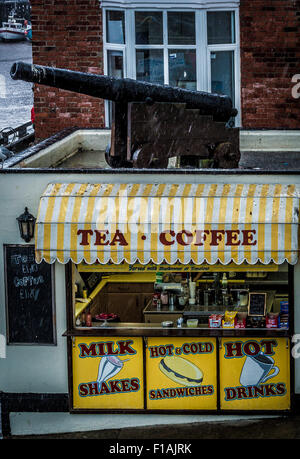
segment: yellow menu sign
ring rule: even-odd
[[[143,347],[142,338],[116,337],[75,337],[73,343],[72,355],[73,365],[73,409],[144,409],[143,361]]]
[[[228,410],[286,410],[290,408],[290,346],[288,338],[244,338],[238,339],[230,338],[222,339],[220,353],[220,393],[221,409]]]
[[[217,384],[216,369],[217,365],[216,352],[216,340],[211,338],[148,338],[148,342],[146,350],[146,372],[147,378],[146,391],[147,409],[172,409],[176,410],[217,409]]]

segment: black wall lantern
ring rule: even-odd
[[[25,242],[30,242],[34,235],[35,224],[36,218],[28,212],[28,208],[26,206],[25,208],[25,212],[18,217],[17,218],[19,226],[20,234],[21,238],[25,240]]]

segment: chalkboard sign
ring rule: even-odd
[[[55,315],[54,304],[54,297],[53,266],[43,262],[39,265],[35,261],[34,245],[4,245],[5,272],[7,325],[7,344],[56,344],[56,335],[54,319]]]
[[[248,315],[253,316],[263,316],[265,315],[266,307],[266,293],[258,292],[253,293],[255,292],[249,294]]]

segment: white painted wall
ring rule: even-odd
[[[172,174],[168,175],[150,174],[91,174],[25,173],[0,173],[0,213],[1,217],[0,230],[0,334],[6,335],[6,329],[3,257],[3,244],[22,244],[19,234],[16,218],[24,211],[24,207],[28,206],[30,212],[36,217],[38,212],[39,199],[48,183],[57,182],[64,183],[68,182],[93,183],[185,183],[243,183],[300,183],[300,176],[276,175],[216,175],[194,174],[188,175]],[[12,345],[6,346],[6,358],[0,358],[0,390],[8,392],[68,393],[67,378],[67,359],[66,338],[61,336],[66,329],[65,282],[64,267],[56,262],[55,271],[56,293],[56,312],[57,346],[32,346]],[[300,263],[295,267],[295,298],[296,332],[300,334]],[[296,392],[300,394],[300,358],[296,362]]]
[[[65,283],[64,266],[57,263],[55,267],[56,318],[57,336],[57,346],[21,345],[10,345],[6,346],[5,358],[0,358],[0,390],[8,392],[44,392],[53,393],[60,392],[64,393],[68,392],[67,377],[67,356],[66,339],[62,335],[66,328],[65,299]],[[16,219],[24,210],[25,205],[29,206],[29,211],[36,216],[39,202],[39,195],[46,184],[43,177],[38,181],[35,175],[25,177],[21,175],[17,176],[1,176],[0,181],[1,198],[0,207],[1,216],[0,241],[0,333],[6,336],[5,297],[3,259],[3,244],[24,244],[24,241],[20,238]]]
[[[9,392],[54,393],[68,393],[67,358],[67,353],[66,338],[61,336],[66,329],[64,266],[57,263],[55,269],[56,305],[57,346],[33,345],[10,345],[6,346],[6,359],[0,359],[0,387],[2,391]],[[3,326],[5,323],[4,313],[5,315],[4,307],[1,307],[0,313],[1,329],[1,333],[5,333]],[[4,303],[1,296],[1,305],[4,305]],[[1,271],[1,279],[3,274],[3,268]]]

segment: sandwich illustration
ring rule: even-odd
[[[166,376],[174,382],[186,386],[194,386],[201,385],[203,378],[203,371],[194,364],[188,360],[184,358],[177,356],[166,356],[160,361],[159,366],[160,371]]]

